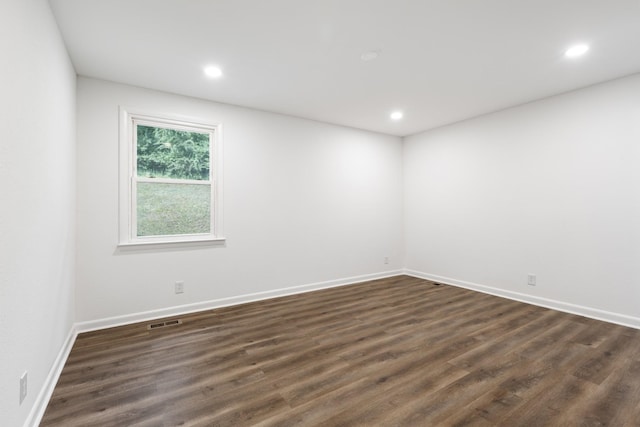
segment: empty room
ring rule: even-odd
[[[0,203],[0,426],[640,426],[640,209],[640,2],[636,0],[581,1],[305,0],[3,0],[0,4]]]

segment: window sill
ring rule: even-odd
[[[222,237],[213,238],[209,238],[182,240],[163,240],[143,241],[119,243],[117,246],[117,251],[134,251],[138,250],[155,249],[187,248],[210,246],[226,246],[226,238]]]

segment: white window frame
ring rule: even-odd
[[[136,111],[129,108],[120,107],[119,168],[119,247],[147,247],[189,244],[212,244],[225,242],[222,231],[222,125],[218,123],[209,123],[199,120],[170,115]],[[211,185],[210,233],[154,236],[137,236],[136,223],[137,216],[136,207],[136,187],[138,181],[166,182],[179,183],[180,180],[146,179],[137,177],[137,137],[136,128],[138,124],[142,125],[205,133],[210,133],[210,180],[201,183]],[[184,180],[186,184],[199,184],[190,180]]]

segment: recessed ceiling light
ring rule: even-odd
[[[361,55],[361,60],[365,61],[366,62],[374,60],[378,58],[380,51],[373,50],[375,51],[370,51],[366,52]]]
[[[402,119],[403,115],[404,114],[400,111],[396,111],[391,113],[390,118],[393,120],[398,120]]]
[[[589,46],[585,44],[579,44],[571,47],[565,51],[565,56],[569,58],[575,58],[583,55],[589,50]]]
[[[205,75],[211,78],[218,78],[222,76],[223,75],[222,71],[219,67],[215,66],[208,66],[204,68],[204,71]]]

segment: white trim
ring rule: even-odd
[[[224,193],[223,180],[223,127],[222,123],[216,123],[216,130],[212,144],[216,144],[211,147],[210,160],[210,168],[214,168],[214,172],[211,177],[212,183],[212,195],[214,203],[214,209],[211,210],[211,223],[216,236],[220,238],[224,235],[223,220],[223,197]]]
[[[45,380],[26,420],[23,427],[35,427],[39,425],[41,421],[59,378],[78,334],[75,323],[70,329],[68,334]]]
[[[130,115],[138,125],[150,127],[158,127],[166,129],[174,129],[188,132],[211,133],[216,124],[211,124],[202,120],[192,120],[188,118],[165,114],[145,113],[138,113],[128,110]]]
[[[206,246],[225,246],[226,242],[226,238],[224,237],[210,238],[208,234],[206,235],[191,235],[188,240],[183,238],[183,236],[172,236],[176,240],[171,240],[164,238],[157,240],[152,240],[152,238],[148,238],[147,240],[138,240],[134,242],[120,243],[117,246],[118,251],[122,251],[140,249],[178,248],[181,247]]]
[[[402,270],[395,270],[385,272],[363,275],[346,278],[289,287],[218,299],[137,313],[76,323],[78,333],[86,332],[151,320],[172,316],[181,315],[252,302],[324,289],[355,284],[368,281],[401,275]]]
[[[550,299],[535,296],[474,283],[431,274],[408,269],[404,269],[404,274],[411,276],[484,293],[502,297],[513,300],[586,317],[637,329],[640,329],[640,318],[593,308]]]
[[[177,184],[200,185],[211,185],[213,184],[211,180],[193,180],[181,179],[159,178],[155,178],[137,177],[135,181],[145,183],[170,184]]]

